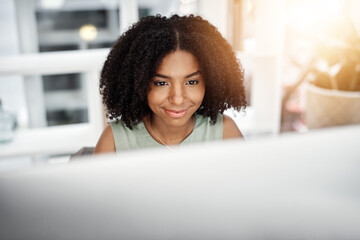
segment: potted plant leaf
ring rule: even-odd
[[[317,42],[315,57],[309,67],[306,78],[307,82],[305,120],[307,127],[310,129],[334,126],[360,123],[360,38],[355,28],[349,19],[345,25],[340,23],[336,26],[332,26],[331,31],[326,36]]]

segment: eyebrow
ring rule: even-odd
[[[200,71],[195,71],[197,72],[194,72],[186,76],[185,77],[185,78],[189,78],[193,76],[201,74],[200,73]],[[156,77],[164,78],[167,79],[171,79],[169,78],[171,77],[160,74],[156,73],[155,76]]]
[[[190,74],[185,77],[188,78],[193,76],[201,74],[200,73],[200,71],[196,71],[196,72]]]

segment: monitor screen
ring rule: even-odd
[[[298,135],[289,134],[278,137],[245,141],[237,140],[199,144],[184,147],[174,152],[158,149],[151,149],[114,155],[102,155],[64,165],[40,167],[17,172],[0,174],[0,239],[163,239],[360,239],[360,151],[358,145],[360,141],[360,125],[317,131]]]

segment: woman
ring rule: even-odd
[[[100,89],[106,109],[107,117],[112,121],[105,129],[99,140],[95,149],[95,153],[111,152],[159,146],[163,146],[171,150],[175,146],[187,143],[234,138],[242,138],[242,135],[232,118],[221,114],[227,109],[231,107],[239,111],[246,106],[245,92],[243,84],[244,76],[241,66],[238,62],[231,47],[214,26],[200,17],[191,15],[181,17],[175,14],[169,18],[158,15],[143,18],[122,35],[113,46],[102,69],[100,83]]]

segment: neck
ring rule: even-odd
[[[157,122],[154,118],[154,117],[150,115],[145,119],[144,123],[146,123],[148,129],[153,138],[158,142],[165,145],[175,145],[179,144],[189,135],[190,135],[193,130],[195,121],[194,117],[191,118],[188,123],[182,126],[170,126],[163,122]]]

